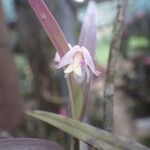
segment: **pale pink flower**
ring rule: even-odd
[[[99,74],[99,73],[96,69],[92,58],[90,53],[85,47],[81,47],[78,45],[73,46],[75,47],[70,47],[70,49],[60,60],[56,68],[59,69],[67,65],[69,65],[65,68],[64,73],[67,75],[73,72],[74,78],[77,83],[82,83],[85,77],[87,78],[87,82],[89,82],[90,76],[90,72],[91,72],[98,76]]]

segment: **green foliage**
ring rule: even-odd
[[[127,47],[127,55],[131,57],[136,53],[141,53],[142,52],[143,54],[143,50],[146,48],[148,48],[150,43],[149,44],[149,40],[145,37],[139,36],[133,36],[135,35],[131,36],[128,40]]]
[[[33,91],[32,80],[33,82],[33,75],[30,68],[29,64],[25,56],[20,54],[16,54],[15,57],[15,62],[19,77],[20,86],[21,92],[25,97],[31,95]]]
[[[109,46],[111,41],[112,35],[112,26],[110,27],[103,27],[103,28],[99,30],[99,39],[97,44],[96,53],[96,62],[102,65],[107,65],[109,55],[109,51],[110,47]]]
[[[96,54],[96,58],[95,58],[97,63],[100,64],[104,65],[107,64],[109,53],[109,46],[108,42],[107,44],[105,40],[101,40],[101,43],[99,40],[97,47]]]
[[[85,123],[66,117],[52,113],[43,111],[35,111],[31,112],[27,112],[27,114],[31,116],[41,120],[48,123],[48,124],[52,125],[65,132],[81,140],[96,149],[103,149],[110,150],[114,149],[116,150],[121,149],[132,150],[136,149],[141,150],[147,150],[149,149],[140,144],[133,141],[126,139],[128,138],[121,137],[117,135],[94,127]]]
[[[150,46],[149,45],[149,42],[147,38],[139,36],[131,36],[128,41],[128,49],[129,51],[133,51],[139,48],[146,47]]]

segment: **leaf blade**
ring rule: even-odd
[[[61,123],[55,118],[57,116],[52,116],[56,114],[52,114],[51,118],[52,117],[53,117],[56,119],[48,120],[48,119],[36,114],[30,112],[30,113],[28,112],[27,114],[31,116],[41,120],[50,124],[59,129],[65,131],[63,132],[69,133],[75,137],[79,139],[88,144],[88,145],[98,149],[113,150],[113,147],[102,141],[97,140],[93,138],[89,135],[88,135],[85,133],[83,133],[81,134],[80,130],[79,130],[75,128],[70,128],[70,126],[63,123]],[[62,117],[64,116],[59,116]],[[118,150],[117,148],[116,150]]]
[[[102,147],[101,146],[100,142],[106,143],[107,147],[109,143],[109,146],[115,146],[116,148],[130,150],[134,149],[143,150],[148,150],[148,148],[140,144],[123,137],[121,137],[115,134],[97,128],[89,125],[85,123],[80,122],[76,120],[66,117],[55,114],[42,111],[32,111],[34,112],[26,113],[29,115],[44,121],[66,132],[72,135],[90,145],[92,145],[97,144],[95,146],[98,148]],[[63,129],[62,127],[63,124]],[[69,127],[69,131],[68,129]],[[92,140],[92,144],[91,142]],[[76,132],[78,133],[75,133]],[[94,144],[93,143],[94,141]]]
[[[66,39],[57,22],[50,11],[49,10],[44,1],[45,0],[28,0],[28,1],[33,9],[37,17],[41,23],[47,34],[50,39],[54,45],[56,49],[59,53],[60,56],[62,56],[69,50],[68,43]]]
[[[90,1],[88,4],[87,10],[86,13],[84,20],[82,24],[81,30],[78,43],[80,46],[84,46],[85,47],[93,53],[95,52],[96,46],[96,32],[97,28],[96,24],[97,16],[96,8],[97,10],[96,5],[96,3],[94,1]]]

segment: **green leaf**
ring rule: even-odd
[[[139,150],[148,150],[148,148],[140,144],[123,137],[121,137],[115,134],[108,132],[104,130],[99,129],[87,124],[70,118],[55,114],[43,111],[34,111],[32,112],[27,112],[27,114],[43,121],[48,123],[48,124],[52,125],[65,132],[81,140],[96,149],[100,149],[111,150],[115,149],[115,150],[119,149],[132,150],[138,149]]]

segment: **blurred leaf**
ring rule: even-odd
[[[5,139],[0,139],[0,150],[62,150],[64,149],[55,142],[41,139],[25,138],[7,138]]]
[[[129,50],[133,50],[143,47],[148,47],[149,46],[149,42],[147,38],[138,36],[131,36],[128,41],[128,48]]]
[[[28,0],[28,1],[33,9],[35,13],[42,25],[50,39],[54,45],[57,51],[59,52],[60,56],[63,56],[69,49],[68,44],[58,24],[52,14],[49,10],[44,1],[45,0]]]
[[[95,57],[97,63],[101,65],[105,65],[103,66],[107,65],[109,53],[109,42],[108,44],[105,40],[101,39],[100,39],[97,45],[96,55],[96,59]]]
[[[84,20],[82,26],[79,39],[78,43],[80,46],[84,46],[85,47],[93,53],[95,53],[96,45],[96,35],[97,29],[96,24],[97,18],[96,11],[97,7],[96,9],[96,3],[94,1],[90,1],[88,5]]]
[[[33,75],[30,67],[26,57],[24,55],[20,54],[16,54],[15,57],[15,62],[16,68],[18,72],[20,85],[20,90],[24,97],[25,95],[25,97],[28,96],[32,95],[33,91],[33,84],[32,86]]]
[[[50,124],[65,132],[66,132],[88,144],[91,146],[95,146],[93,147],[99,149],[106,147],[106,150],[111,148],[113,146],[117,147],[114,149],[116,150],[119,148],[119,149],[134,150],[136,149],[141,150],[147,150],[149,149],[140,144],[123,137],[121,137],[115,134],[99,129],[89,125],[70,118],[55,114],[47,112],[41,111],[35,111],[31,112],[27,112],[27,114],[41,120]]]

